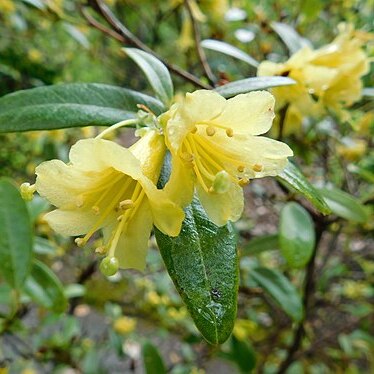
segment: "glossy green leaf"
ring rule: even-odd
[[[225,54],[240,60],[256,68],[259,66],[259,63],[252,57],[243,51],[236,47],[228,43],[217,40],[210,39],[206,39],[201,42],[201,47],[208,49]]]
[[[8,179],[0,178],[0,272],[3,279],[16,289],[21,289],[26,278],[30,271],[32,258],[32,232],[30,219],[25,202],[23,201],[17,188]]]
[[[279,247],[279,243],[278,234],[273,234],[271,235],[266,235],[258,237],[253,238],[243,249],[242,252],[243,255],[256,255],[266,251],[278,249]]]
[[[154,113],[159,114],[163,111],[163,104],[155,98],[124,88],[102,84],[88,83],[72,83],[41,87],[19,91],[7,95],[0,98],[0,132],[10,132],[53,129],[88,126],[92,125],[99,126],[108,126],[129,118],[135,118],[138,110],[137,104],[143,104],[149,107]]]
[[[281,212],[279,226],[279,240],[280,250],[283,256],[291,267],[296,268],[304,267],[309,261],[313,252],[315,244],[315,233],[313,221],[308,212],[300,205],[294,202],[290,202],[284,206]]]
[[[283,274],[276,270],[263,267],[257,267],[252,269],[250,274],[257,284],[265,290],[293,320],[300,321],[303,317],[303,309],[301,297],[295,287]]]
[[[312,203],[317,210],[326,215],[331,213],[331,209],[324,200],[323,196],[321,194],[305,177],[297,166],[290,162],[289,162],[286,167],[282,172],[277,178],[281,183],[291,191],[295,191],[299,193]]]
[[[218,344],[224,342],[231,333],[236,316],[236,311],[238,284],[238,262],[235,233],[233,226],[229,223],[223,227],[219,227],[210,222],[199,202],[196,200],[185,210],[186,216],[180,235],[175,238],[168,237],[155,229],[157,242],[168,272],[187,307],[196,325],[206,340],[212,344]]]
[[[67,306],[67,301],[63,286],[55,274],[44,264],[38,260],[34,260],[30,276],[26,279],[24,290],[25,292],[33,301],[47,309],[51,310],[57,313],[61,313],[64,312]]]
[[[164,104],[169,105],[173,98],[173,85],[169,71],[163,63],[155,57],[139,49],[133,48],[121,48],[142,70],[146,76],[156,95]]]
[[[45,238],[39,236],[35,236],[33,249],[35,253],[42,255],[47,255],[52,256],[56,254],[57,249],[57,245],[49,240]]]
[[[161,356],[159,352],[155,346],[149,342],[147,342],[143,344],[142,353],[145,372],[147,374],[166,374],[167,372],[163,361]]]
[[[251,91],[268,89],[272,87],[281,86],[292,85],[296,83],[293,79],[286,77],[255,77],[251,78],[247,78],[242,80],[235,81],[218,87],[214,90],[226,98],[232,97],[239,94],[246,93]]]
[[[311,42],[307,39],[302,37],[297,33],[295,29],[288,25],[283,23],[275,22],[271,22],[271,26],[274,30],[279,36],[292,54],[297,52],[299,50],[304,47],[308,47],[313,48]]]
[[[318,190],[324,198],[329,207],[333,213],[339,217],[355,222],[360,223],[365,223],[368,219],[368,215],[363,205],[355,198],[351,195],[336,188],[330,189],[322,188]]]
[[[256,356],[255,352],[253,348],[249,342],[238,339],[234,336],[232,336],[231,343],[231,355],[230,355],[235,362],[239,367],[242,373],[249,373],[255,368],[256,364]]]

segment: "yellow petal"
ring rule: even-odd
[[[44,162],[37,166],[35,172],[37,176],[35,185],[38,192],[41,196],[46,198],[50,203],[58,207],[64,206],[67,207],[74,207],[76,197],[80,190],[88,188],[92,184],[92,179],[70,165],[67,165],[63,162],[59,160],[53,160]]]
[[[97,220],[97,216],[96,216],[91,212],[86,212],[79,210],[64,210],[58,209],[44,215],[43,217],[51,227],[55,231],[60,234],[66,236],[77,236],[82,235],[87,233]]]
[[[234,135],[236,132],[245,133],[253,135],[258,135],[267,132],[271,127],[274,116],[274,108],[275,100],[273,96],[266,91],[256,91],[245,94],[240,94],[228,100],[222,113],[215,119],[211,122],[223,126],[234,129]]]
[[[215,193],[207,193],[200,185],[196,185],[198,196],[203,207],[212,222],[219,226],[225,225],[229,220],[234,222],[238,220],[242,214],[244,203],[242,188],[236,184],[232,183],[229,190],[225,193],[221,194]]]
[[[146,262],[146,256],[148,249],[148,243],[153,221],[149,203],[147,199],[144,199],[133,218],[129,222],[126,227],[126,229],[121,235],[115,250],[114,256],[118,259],[120,268],[124,269],[131,268],[140,270],[144,270]]]
[[[180,207],[170,200],[170,196],[167,195],[165,191],[161,190],[157,190],[155,186],[148,180],[144,179],[139,181],[142,185],[147,196],[149,203],[155,226],[161,231],[166,234],[173,237],[179,234],[184,217],[184,212]]]
[[[100,139],[85,139],[79,141],[74,145],[72,147],[69,154],[69,158],[71,162],[75,167],[84,171],[102,171],[109,168],[113,168],[120,171],[136,180],[138,180],[142,174],[139,160],[127,149],[111,141]]]
[[[176,157],[172,157],[171,166],[171,174],[169,180],[164,188],[166,195],[173,201],[178,205],[185,207],[192,201],[194,189],[194,178],[193,168],[185,166],[178,156],[174,156]]]

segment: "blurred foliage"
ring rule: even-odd
[[[34,232],[33,257],[49,267],[57,276],[69,304],[65,314],[56,314],[53,310],[54,295],[43,301],[31,291],[17,294],[3,281],[0,285],[0,373],[67,373],[69,368],[78,373],[109,373],[138,371],[145,361],[147,367],[155,367],[172,373],[251,372],[276,373],[292,342],[295,310],[301,301],[302,286],[305,271],[289,264],[281,255],[282,249],[274,240],[262,241],[261,247],[252,246],[251,238],[278,233],[278,217],[287,199],[272,180],[254,182],[247,190],[247,211],[236,227],[239,243],[241,281],[239,291],[238,318],[231,339],[220,347],[209,346],[198,333],[167,273],[152,238],[146,273],[124,271],[107,279],[97,272],[94,257],[90,251],[77,248],[72,240],[55,235],[41,217],[50,207],[38,198],[27,204]],[[344,123],[333,117],[307,121],[304,133],[291,136],[286,140],[298,156],[304,172],[318,186],[332,185],[356,197],[353,203],[342,198],[334,201],[330,207],[335,214],[320,239],[320,250],[316,263],[316,282],[302,345],[287,373],[368,373],[374,370],[374,340],[372,328],[374,271],[372,250],[374,241],[372,219],[360,221],[349,215],[357,206],[372,218],[374,200],[373,97],[365,96],[351,108],[351,121]],[[101,82],[148,91],[146,80],[133,62],[120,51],[121,44],[88,25],[78,8],[83,2],[75,0],[0,0],[0,96],[16,90],[64,82]],[[372,32],[373,0],[284,0],[248,1],[202,0],[194,3],[203,38],[222,40],[237,47],[258,61],[269,59],[278,62],[288,59],[288,50],[270,26],[272,21],[282,22],[292,26],[318,48],[334,39],[337,24],[345,20],[364,32]],[[173,0],[106,0],[106,2],[134,34],[168,61],[185,68],[198,76],[202,75],[196,52],[192,27],[183,1]],[[96,128],[75,129],[0,135],[0,176],[11,176],[19,183],[32,178],[35,166],[43,160],[55,158],[66,160],[68,149],[77,139],[95,134]],[[219,52],[206,50],[209,63],[220,83],[255,76],[256,68]],[[178,92],[194,89],[192,85],[174,76]],[[363,78],[365,88],[373,86],[374,77],[372,71]],[[373,58],[374,44],[367,43],[366,53]],[[264,268],[274,283],[263,282]],[[122,141],[128,143],[131,133],[125,130]]]

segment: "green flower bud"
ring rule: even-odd
[[[100,265],[99,269],[100,268],[101,273],[107,276],[111,276],[117,273],[119,266],[118,260],[114,257],[107,256],[101,261]]]

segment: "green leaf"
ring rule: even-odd
[[[21,289],[24,282],[31,268],[32,254],[32,232],[30,219],[25,202],[23,201],[17,188],[8,179],[0,178],[0,272],[5,281],[15,289]]]
[[[0,98],[0,132],[9,132],[53,129],[88,126],[108,126],[129,118],[135,118],[138,110],[137,104],[143,104],[149,107],[154,113],[159,114],[164,110],[163,104],[156,99],[138,92],[119,87],[102,84],[90,83],[75,83],[71,84],[62,84],[51,86],[38,87],[9,94]]]
[[[273,87],[280,86],[292,85],[296,83],[293,79],[286,77],[255,77],[251,78],[247,78],[242,80],[235,81],[218,87],[214,90],[226,98],[232,97],[239,94],[250,92],[250,91],[261,90]]]
[[[259,62],[246,53],[238,48],[228,43],[217,40],[210,39],[206,39],[200,43],[202,47],[208,49],[225,54],[240,60],[256,68],[259,66]]]
[[[290,162],[289,162],[286,167],[282,172],[277,178],[283,185],[291,191],[295,191],[301,194],[308,200],[313,204],[316,209],[325,215],[332,213],[330,208],[319,191],[308,181],[297,166]]]
[[[232,358],[240,368],[241,372],[245,373],[249,373],[255,368],[256,364],[256,356],[255,352],[253,348],[249,342],[240,340],[233,336],[232,335],[231,344],[231,354]]]
[[[265,235],[260,237],[256,237],[251,240],[250,241],[244,248],[242,252],[243,255],[256,255],[261,253],[265,251],[274,250],[279,248],[279,243],[278,234],[274,234],[270,235]]]
[[[283,256],[291,267],[298,268],[304,267],[309,261],[313,252],[315,244],[315,233],[313,221],[308,212],[300,205],[294,202],[290,202],[285,205],[281,211],[279,227],[279,240],[280,250]]]
[[[34,260],[30,276],[27,278],[24,289],[25,293],[35,302],[44,307],[57,313],[63,313],[67,306],[67,299],[66,299],[63,286],[55,274],[44,264],[38,260]]]
[[[374,98],[374,87],[365,87],[364,89],[363,87],[362,94],[365,97],[371,98]]]
[[[47,255],[52,256],[56,254],[57,249],[57,245],[49,240],[45,238],[39,236],[35,236],[34,241],[33,251],[38,254],[43,255]]]
[[[173,85],[169,71],[163,63],[155,57],[150,54],[143,51],[139,49],[133,48],[121,48],[142,70],[146,76],[156,95],[164,104],[168,106],[171,102],[173,98]]]
[[[288,25],[283,23],[275,22],[271,22],[271,26],[274,30],[279,36],[292,54],[296,53],[299,50],[304,47],[308,47],[313,48],[311,42],[307,39],[302,37],[297,33],[295,29]]]
[[[268,292],[284,311],[295,321],[300,321],[303,317],[303,308],[301,298],[296,288],[283,274],[276,270],[263,267],[257,267],[252,269],[251,275],[258,285]]]
[[[355,198],[351,195],[336,188],[326,189],[328,188],[320,188],[319,191],[324,198],[329,207],[333,213],[339,217],[355,222],[360,223],[365,223],[368,219],[368,215],[363,205]]]
[[[185,209],[186,217],[180,235],[175,238],[168,237],[156,229],[155,232],[160,251],[170,276],[187,307],[196,325],[206,340],[212,344],[223,343],[231,333],[236,316],[236,310],[238,286],[238,260],[236,246],[235,232],[231,223],[221,227],[217,226],[210,222],[199,202],[195,199],[192,204]]]
[[[147,342],[143,344],[142,353],[145,372],[147,374],[162,374],[167,373],[164,363],[161,356],[159,352],[155,346],[149,342]]]

